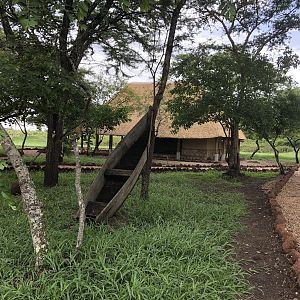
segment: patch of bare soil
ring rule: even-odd
[[[291,269],[291,263],[288,256],[282,252],[282,243],[278,235],[274,229],[274,224],[275,220],[268,200],[266,195],[263,191],[262,187],[267,180],[247,177],[241,179],[243,186],[241,188],[245,195],[249,212],[241,221],[243,228],[236,238],[235,252],[238,260],[241,261],[243,269],[247,271],[249,275],[247,279],[253,288],[250,294],[243,298],[243,300],[277,300],[288,299],[295,300],[300,299],[300,290],[296,282],[296,279]]]

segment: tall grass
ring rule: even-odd
[[[84,244],[80,257],[75,259],[75,246],[77,222],[74,216],[77,208],[76,197],[73,186],[73,175],[62,173],[59,186],[49,189],[42,187],[42,173],[34,173],[33,177],[38,189],[38,194],[43,203],[51,251],[47,257],[46,270],[40,277],[31,272],[34,262],[28,227],[17,197],[16,202],[19,209],[11,211],[4,202],[0,202],[0,298],[4,300],[20,299],[98,299],[171,299],[238,299],[248,288],[244,278],[244,274],[232,255],[231,245],[234,236],[239,229],[239,218],[246,212],[243,195],[235,190],[240,186],[239,182],[224,180],[219,172],[206,173],[172,173],[156,174],[152,176],[150,201],[141,201],[138,196],[140,187],[136,187],[123,208],[113,226],[91,224],[87,226]],[[83,188],[86,190],[96,174],[82,174]],[[7,186],[14,178],[13,172],[0,173],[0,178]]]

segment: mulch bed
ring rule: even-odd
[[[237,259],[241,261],[243,269],[249,273],[248,279],[250,284],[254,288],[249,295],[243,298],[243,300],[275,300],[288,299],[295,300],[300,299],[300,290],[294,273],[291,268],[292,262],[290,256],[283,252],[282,243],[281,239],[275,230],[275,217],[272,211],[268,197],[262,188],[266,181],[265,179],[261,179],[245,177],[241,179],[243,185],[242,192],[244,192],[249,212],[241,221],[243,228],[236,238],[235,245],[235,251]],[[287,180],[288,181],[289,176],[279,178],[276,185],[272,185],[272,196],[277,195]]]

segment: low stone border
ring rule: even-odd
[[[272,211],[275,217],[275,231],[278,233],[282,240],[282,249],[284,253],[288,255],[291,259],[292,263],[292,269],[296,277],[298,285],[300,285],[300,254],[295,237],[293,235],[287,228],[287,221],[283,214],[281,204],[280,206],[276,198],[291,177],[293,176],[298,167],[293,167],[287,174],[280,177],[279,179],[275,180],[267,193],[268,199],[271,206]]]

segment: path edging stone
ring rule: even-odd
[[[299,168],[295,166],[285,175],[282,176],[276,180],[271,189],[267,194],[268,199],[275,219],[275,230],[279,235],[282,241],[282,249],[284,253],[288,255],[291,259],[292,265],[292,269],[294,273],[297,280],[298,285],[300,286],[300,253],[297,244],[296,239],[292,233],[287,229],[287,221],[283,214],[282,208],[280,204],[278,203],[277,198],[278,195],[289,180],[294,174],[297,169]]]

